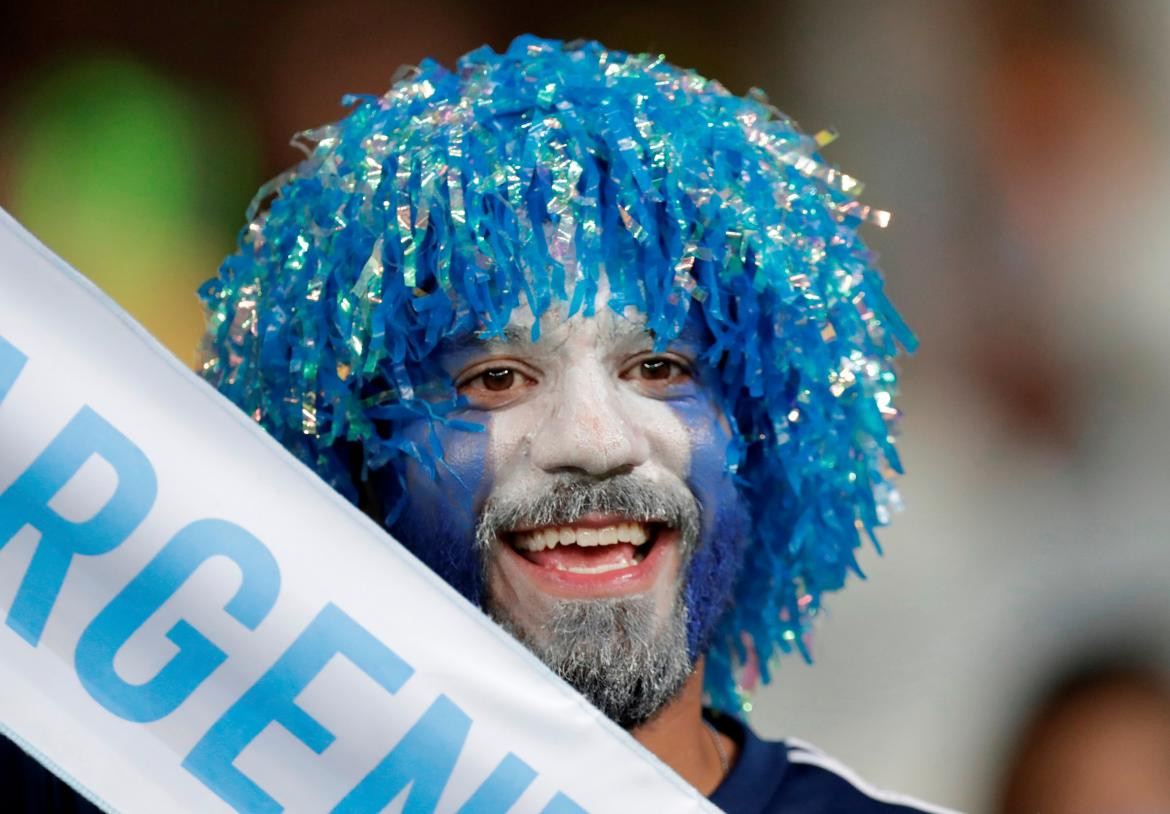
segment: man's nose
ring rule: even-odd
[[[646,461],[649,453],[649,443],[642,425],[623,403],[619,380],[598,363],[582,362],[570,368],[564,375],[555,391],[547,394],[553,403],[553,408],[532,436],[531,456],[535,465],[548,472],[573,471],[601,477],[631,469]]]

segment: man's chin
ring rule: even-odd
[[[583,599],[550,598],[541,624],[523,622],[503,603],[489,596],[486,609],[497,622],[620,727],[631,728],[644,723],[675,697],[695,668],[687,647],[686,610],[679,592],[670,613],[663,619],[653,595]]]

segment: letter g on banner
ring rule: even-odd
[[[152,679],[138,686],[125,682],[118,676],[113,665],[116,654],[129,639],[178,590],[202,563],[215,556],[227,556],[241,569],[242,585],[225,607],[226,612],[250,630],[254,630],[276,603],[281,581],[278,565],[270,551],[254,536],[237,525],[224,520],[206,519],[193,522],[178,532],[152,560],[95,618],[78,641],[74,660],[79,678],[91,695],[108,710],[125,719],[145,723],[166,716],[186,700],[204,680],[220,666],[228,655],[182,618],[166,634],[180,650]]]

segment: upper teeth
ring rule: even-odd
[[[575,527],[571,526],[551,527],[531,531],[517,532],[514,537],[514,545],[518,548],[530,551],[538,551],[560,545],[569,545],[573,544],[584,547],[615,544],[622,541],[637,546],[645,544],[649,538],[649,532],[646,526],[640,523],[623,523],[599,528]]]

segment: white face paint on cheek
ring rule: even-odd
[[[648,396],[622,375],[628,336],[615,329],[623,318],[601,307],[595,318],[579,316],[546,332],[538,345],[541,377],[531,394],[492,413],[487,470],[492,483],[491,498],[507,502],[527,498],[544,491],[564,473],[601,478],[628,472],[654,484],[684,489],[691,461],[691,432],[668,402]],[[524,578],[522,574],[503,565],[498,551],[488,573],[489,587],[497,602],[508,607],[513,619],[530,630],[537,630],[555,599]],[[670,563],[651,587],[660,620],[668,619],[676,599],[680,575],[679,552],[672,550]]]
[[[573,472],[601,477],[628,470],[656,483],[669,479],[684,482],[689,470],[693,440],[689,428],[667,401],[647,396],[621,377],[619,334],[613,328],[624,318],[599,305],[599,313],[590,319],[579,315],[544,334],[539,345],[550,352],[539,360],[542,377],[531,396],[492,413],[488,468],[495,494],[518,494],[521,489],[539,488],[552,473]],[[513,322],[528,330],[531,317],[513,316]]]

